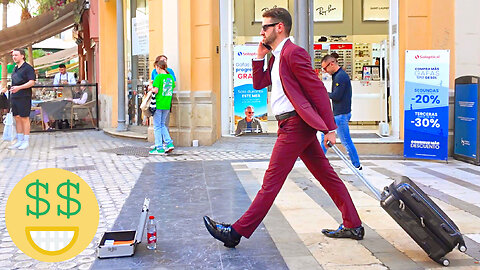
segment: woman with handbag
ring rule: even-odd
[[[152,87],[152,100],[150,109],[153,115],[153,121],[155,141],[155,148],[148,152],[153,155],[158,154],[163,154],[171,152],[174,148],[173,142],[166,126],[166,122],[169,115],[173,91],[175,84],[173,76],[167,72],[167,66],[165,61],[159,60],[161,61],[156,61],[154,65],[158,73],[153,82]]]

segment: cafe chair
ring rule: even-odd
[[[73,104],[71,108],[70,121],[70,128],[73,129],[73,125],[74,121],[73,116],[74,118],[74,111],[77,110],[77,111],[82,109],[87,110],[89,116],[93,127],[96,127],[93,117],[93,109],[96,103],[96,100],[92,100],[92,101],[87,102],[84,104]]]
[[[46,127],[44,122],[43,121],[43,111],[41,107],[39,106],[32,106],[31,109],[31,111],[35,112],[35,111],[39,110],[40,114],[39,117],[40,115],[40,124],[42,128],[42,130],[45,130]],[[35,119],[36,115],[34,115],[33,118],[33,119],[36,123]]]

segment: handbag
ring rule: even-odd
[[[5,94],[4,93],[0,93],[0,110],[3,109],[8,109],[9,107],[9,102]]]
[[[147,117],[153,116],[152,115],[152,114],[150,110],[149,111],[151,101],[152,99],[152,91],[149,91],[143,98],[141,103],[140,108],[141,109],[144,116]]]
[[[14,120],[12,112],[10,111],[6,116],[3,123],[4,123],[4,127],[2,139],[5,141],[12,141],[15,139],[16,135],[16,129],[14,125]]]

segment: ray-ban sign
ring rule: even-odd
[[[255,16],[255,22],[262,22],[262,14],[266,11],[272,8],[276,8],[279,7],[284,8],[288,10],[288,0],[255,0],[254,4],[255,4],[254,8]]]
[[[316,22],[339,21],[343,21],[343,0],[314,0],[314,21]]]

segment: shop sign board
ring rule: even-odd
[[[479,147],[478,143],[479,139],[478,119],[479,113],[478,107],[479,95],[479,89],[478,78],[473,76],[469,78],[457,78],[455,89],[455,114],[454,121],[455,125],[454,140],[454,158],[458,158],[459,155],[461,160],[467,159],[470,162],[477,164],[479,159],[478,155],[479,151]],[[477,82],[475,83],[457,83],[462,79],[470,79]]]
[[[314,22],[318,22],[339,21],[343,21],[343,0],[314,0]]]
[[[262,14],[266,11],[270,9],[279,7],[284,8],[288,10],[288,0],[255,0],[254,5],[254,13],[255,11],[254,18],[255,22],[262,22],[263,19]]]
[[[136,18],[132,18],[132,55],[149,55],[149,21],[148,16],[139,13]]]
[[[248,106],[253,106],[254,110],[254,117],[261,121],[267,121],[267,88],[257,90],[253,88],[252,61],[257,55],[257,45],[236,45],[234,48],[234,78],[233,83],[234,89],[234,116],[235,126],[241,120],[246,117],[245,110]],[[265,132],[266,128],[262,128],[263,132]]]
[[[363,0],[363,21],[388,21],[390,17],[389,8],[389,0]]]
[[[450,50],[407,50],[405,55],[405,85],[404,108],[404,157],[411,158],[415,158],[447,160],[448,147],[449,78]]]

